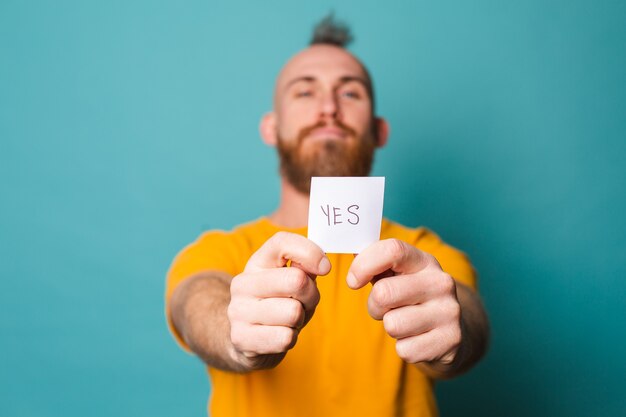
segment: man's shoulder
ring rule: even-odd
[[[238,273],[252,252],[256,250],[264,238],[264,220],[260,218],[234,227],[230,230],[219,229],[215,228],[204,231],[191,243],[178,253],[169,272],[183,270],[178,275],[185,277],[202,270],[216,269],[225,271],[231,274]]]
[[[206,230],[202,232],[199,239],[207,238],[211,238],[215,236],[220,237],[230,237],[243,234],[254,233],[260,230],[264,229],[264,225],[266,222],[266,217],[261,217],[259,218],[235,225],[230,228],[221,228],[217,227],[213,228],[210,227]]]
[[[422,250],[430,251],[445,244],[437,233],[425,226],[409,227],[385,218],[382,223],[381,232],[381,240],[384,239],[394,238],[399,239],[417,247]]]
[[[413,244],[424,239],[428,239],[436,235],[430,230],[424,226],[412,227],[404,225],[386,218],[383,218],[381,229],[381,240],[383,239],[396,238]]]
[[[252,248],[256,247],[276,232],[273,226],[265,216],[233,226],[230,230],[217,228],[204,231],[197,239],[195,245],[216,245],[225,244],[234,245],[242,248]]]

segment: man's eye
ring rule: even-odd
[[[296,92],[295,96],[296,98],[305,97],[309,97],[313,95],[312,91],[308,90],[302,90],[304,91],[300,91]]]
[[[354,99],[358,99],[360,98],[360,94],[356,91],[350,90],[346,90],[341,93],[341,96],[344,97]]]

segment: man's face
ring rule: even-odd
[[[376,140],[371,98],[369,92],[369,79],[361,64],[344,49],[327,45],[315,45],[298,54],[284,68],[278,78],[275,95],[276,134],[282,174],[300,192],[306,193],[310,192],[310,180],[312,176],[365,176],[370,172]]]

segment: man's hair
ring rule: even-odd
[[[349,27],[345,23],[334,20],[334,13],[331,13],[325,17],[315,26],[312,38],[309,45],[322,44],[329,44],[344,48],[353,40]]]
[[[327,16],[322,19],[314,28],[313,35],[310,42],[310,45],[318,45],[320,44],[331,45],[346,49],[347,46],[354,40],[349,27],[345,22],[337,21],[334,17],[334,13],[330,12]],[[372,112],[375,112],[375,101],[373,85],[369,72],[365,66],[361,63],[367,79],[367,88],[372,104]]]

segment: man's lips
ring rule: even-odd
[[[315,139],[345,139],[348,135],[346,131],[337,127],[321,127],[313,130],[311,132],[308,136],[308,138]]]

